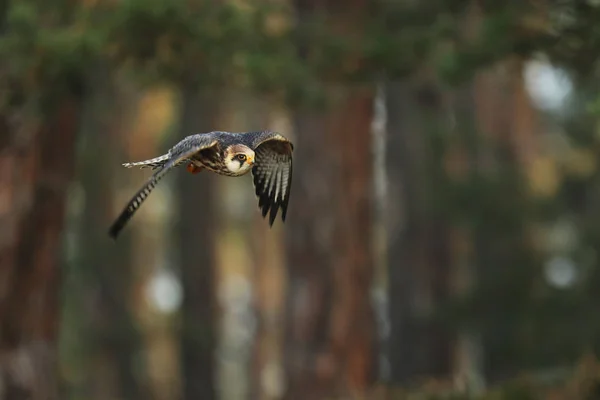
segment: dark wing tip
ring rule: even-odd
[[[279,202],[275,201],[271,206],[269,217],[269,225],[272,226],[275,220],[280,206]]]
[[[269,213],[269,225],[272,226],[275,218],[273,214],[277,212],[274,206],[275,201],[268,193],[264,185],[266,183],[263,178],[258,175],[254,173],[253,180],[255,188],[255,193],[258,198],[258,206],[261,211],[262,218],[265,218]]]
[[[288,176],[288,182],[287,186],[286,191],[283,196],[281,208],[282,208],[282,212],[281,216],[282,222],[285,222],[287,214],[288,206],[291,195],[292,180],[293,172],[293,163],[291,159],[290,160]]]
[[[284,222],[286,221],[287,209],[287,199],[281,206],[281,218],[282,222]]]
[[[115,226],[115,224],[112,224],[108,232],[109,237],[113,238],[111,239],[116,239],[118,235],[119,231],[118,227]]]
[[[132,207],[133,199],[128,205],[121,213],[111,226],[108,233],[110,237],[114,240],[116,240],[120,233],[136,211],[137,207]],[[139,195],[135,197],[139,199]],[[135,204],[141,204],[141,200],[140,203]]]
[[[151,177],[149,181],[134,195],[111,226],[109,229],[109,236],[115,240],[128,222],[132,217],[140,206],[147,198],[155,187],[160,177],[158,174],[161,170]]]
[[[269,226],[273,226],[279,212],[281,209],[281,219],[284,223],[286,219],[291,185],[292,164],[291,153],[294,147],[292,143],[286,138],[278,134],[271,136],[272,132],[266,132],[268,137],[262,137],[255,149],[257,156],[257,164],[253,169],[255,193],[258,198],[258,206],[264,219],[269,213],[268,220]],[[284,193],[280,192],[284,185],[286,185]]]
[[[117,238],[120,231],[121,230],[113,227],[112,226],[108,233],[110,238],[111,237],[115,242]]]
[[[280,210],[281,210],[281,218],[284,223],[285,221],[287,212],[289,197],[289,188],[286,195],[282,198],[280,197],[276,199],[274,194],[269,195],[267,189],[262,187],[262,186],[258,181],[257,177],[255,177],[256,194],[258,198],[258,206],[261,211],[262,218],[267,218],[268,213],[268,222],[270,227],[272,227]]]

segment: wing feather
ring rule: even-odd
[[[285,221],[289,202],[292,177],[292,158],[293,146],[291,142],[277,133],[273,132],[265,132],[253,142],[256,156],[256,161],[252,171],[253,175],[253,181],[255,188],[255,193],[258,198],[258,206],[261,210],[262,216],[265,217],[269,214],[269,224],[272,226],[280,209],[282,221]]]
[[[110,227],[109,234],[115,240],[119,234],[131,218],[150,194],[160,180],[173,168],[178,165],[191,156],[201,150],[215,146],[218,142],[211,134],[198,134],[196,135],[191,135],[185,138],[173,147],[168,154],[169,158],[149,179],[146,183],[131,199],[121,213]]]

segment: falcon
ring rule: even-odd
[[[137,167],[150,168],[155,171],[146,183],[131,199],[127,205],[111,226],[108,233],[114,240],[161,179],[172,169],[183,164],[187,164],[187,170],[193,174],[206,170],[223,176],[234,177],[242,176],[252,171],[255,193],[258,199],[258,205],[264,219],[269,212],[269,225],[272,226],[280,208],[282,222],[286,217],[292,180],[292,160],[293,144],[285,137],[275,131],[262,131],[238,133],[219,131],[207,132],[187,136],[170,149],[166,154],[148,160],[122,164],[127,168]]]

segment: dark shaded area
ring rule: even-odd
[[[2,218],[12,231],[6,232],[12,240],[5,242],[2,251],[2,273],[5,278],[0,311],[1,342],[2,352],[6,355],[0,366],[5,380],[8,397],[30,396],[37,397],[43,393],[48,398],[58,398],[57,361],[54,344],[57,338],[58,329],[60,278],[60,264],[61,233],[64,229],[65,201],[68,184],[72,178],[74,161],[74,146],[80,113],[80,109],[76,98],[68,97],[54,108],[55,114],[43,120],[44,125],[37,127],[12,159],[5,158],[7,170],[3,186],[11,190],[12,196],[7,200],[14,203],[13,215]],[[18,370],[19,353],[31,364],[32,372]]]
[[[405,83],[394,83],[385,86],[386,108],[396,111],[389,116],[388,124],[389,140],[386,147],[386,168],[388,172],[390,200],[388,209],[391,219],[387,226],[389,241],[390,306],[389,310],[391,329],[389,343],[389,356],[392,381],[401,384],[412,384],[423,376],[446,377],[451,371],[451,336],[446,328],[423,305],[424,301],[436,310],[449,299],[449,273],[451,264],[447,223],[433,205],[441,187],[435,184],[427,186],[423,185],[424,177],[439,168],[436,161],[440,157],[426,139],[437,135],[430,130],[438,129],[435,119],[444,119],[444,111],[436,100],[436,89]]]
[[[215,293],[214,249],[215,213],[215,196],[212,177],[206,172],[198,175],[180,174],[178,178],[178,215],[177,234],[180,251],[179,265],[183,291],[181,338],[181,359],[184,399],[216,399],[216,378],[214,369],[216,338],[215,323],[217,316]],[[191,134],[200,131],[212,131],[218,110],[215,99],[200,92],[196,85],[182,88],[182,113],[179,131]]]
[[[133,321],[134,315],[127,302],[134,285],[131,248],[131,233],[125,235],[118,246],[111,245],[111,241],[99,227],[108,225],[113,219],[115,185],[111,182],[113,177],[121,172],[118,163],[109,166],[104,164],[126,158],[126,151],[118,151],[123,141],[117,118],[124,113],[114,100],[120,93],[106,67],[100,65],[92,71],[88,97],[84,103],[85,111],[82,118],[82,134],[78,141],[81,151],[79,159],[77,179],[82,183],[81,187],[84,206],[74,228],[77,245],[81,250],[75,264],[66,270],[69,292],[63,296],[67,310],[61,321],[81,333],[78,338],[85,354],[77,354],[77,345],[73,350],[75,363],[86,372],[82,378],[81,386],[73,388],[73,393],[81,392],[88,396],[116,396],[132,399],[148,398],[143,384],[135,372],[135,360],[141,351],[140,336]]]

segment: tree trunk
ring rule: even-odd
[[[179,219],[177,229],[179,235],[181,279],[184,293],[182,308],[181,360],[183,379],[183,398],[208,400],[216,398],[215,385],[215,366],[214,353],[216,345],[215,328],[215,285],[214,234],[215,230],[214,213],[214,176],[205,171],[197,175],[179,174],[177,182]],[[205,93],[201,94],[195,85],[183,89],[182,112],[179,132],[183,136],[198,132],[207,132],[213,130],[214,116],[217,110],[215,98]]]
[[[287,239],[289,272],[288,285],[286,364],[288,379],[287,398],[317,399],[329,396],[352,394],[364,394],[373,380],[373,356],[374,324],[369,293],[372,275],[371,234],[371,139],[370,130],[373,94],[371,89],[353,89],[345,92],[345,100],[326,115],[297,115],[296,120],[297,143],[294,156],[295,164]]]
[[[525,177],[536,179],[531,168],[538,155],[539,128],[536,121],[536,112],[527,93],[523,74],[524,62],[519,58],[504,60],[505,73],[494,71],[485,71],[479,72],[473,86],[473,107],[477,121],[477,127],[484,137],[496,139],[496,152],[500,153],[500,146],[507,150],[504,158],[497,157],[503,169],[518,168]],[[515,262],[534,241],[528,232],[528,225],[530,221],[526,218],[519,218],[519,225],[508,232],[492,224],[481,225],[473,234],[476,243],[474,256],[477,261],[476,275],[479,285],[492,282],[497,287],[502,287],[497,277],[510,273],[514,274],[515,269],[505,267],[519,265]],[[486,380],[491,384],[513,377],[522,366],[522,361],[518,359],[518,326],[515,322],[510,323],[500,318],[485,325],[481,335],[484,348],[484,371]],[[532,189],[542,191],[538,193],[547,196],[553,195],[556,188],[551,182],[547,187],[534,185],[537,181],[533,181]],[[478,172],[484,176],[492,171],[479,165],[474,165]],[[511,252],[506,252],[501,244],[507,240],[512,240]],[[511,196],[510,201],[525,195],[516,191]],[[507,357],[510,351],[515,352],[513,357]],[[502,335],[498,334],[500,328],[504,330]],[[513,292],[512,297],[518,296],[517,292]],[[521,275],[517,275],[521,280],[525,279]]]
[[[423,211],[421,207],[423,203],[418,200],[419,191],[415,169],[415,158],[418,158],[418,151],[415,147],[415,139],[418,135],[412,135],[414,105],[411,101],[409,84],[394,83],[386,85],[386,106],[388,118],[387,130],[388,134],[386,150],[386,167],[388,175],[388,205],[387,210],[388,217],[387,226],[388,240],[389,312],[391,329],[388,345],[388,360],[390,367],[390,379],[397,384],[407,384],[417,374],[418,354],[414,345],[420,336],[414,309],[416,292],[418,288],[416,281],[416,269],[412,255],[414,247],[416,220],[422,219]]]
[[[128,138],[118,121],[132,111],[124,105],[133,103],[130,98],[124,98],[124,93],[116,89],[106,68],[99,66],[90,78],[91,87],[82,122],[82,147],[78,178],[83,189],[84,207],[80,215],[76,216],[76,255],[68,273],[70,277],[64,299],[65,314],[64,327],[66,334],[77,332],[77,343],[67,342],[66,346],[74,346],[75,367],[85,371],[80,382],[74,384],[73,391],[82,390],[93,398],[137,399],[148,398],[135,374],[135,358],[140,350],[140,336],[135,326],[129,305],[132,288],[131,235],[125,234],[115,243],[107,236],[107,229],[115,216],[114,211],[122,207],[122,203],[115,200],[114,178],[125,172],[120,163],[129,158],[124,143]]]
[[[297,141],[294,157],[294,176],[287,227],[289,234],[287,238],[288,279],[285,364],[287,378],[286,399],[317,399],[338,396],[365,396],[374,380],[374,315],[371,305],[370,294],[374,263],[372,252],[372,184],[371,125],[373,113],[374,87],[335,87],[340,102],[322,114],[298,112],[295,118]],[[362,29],[362,19],[368,2],[362,0],[321,2],[313,0],[295,0],[294,5],[302,23],[308,22],[313,13],[323,9],[328,17],[328,25],[341,33],[354,34]],[[349,55],[340,65],[360,65],[360,56]],[[300,52],[306,57],[310,51],[310,45],[300,43]]]
[[[66,97],[56,106],[51,116],[31,132],[23,131],[16,133],[5,143],[0,154],[0,184],[3,202],[0,212],[0,220],[6,228],[0,244],[0,271],[2,284],[0,288],[0,371],[3,382],[0,397],[6,399],[28,398],[39,399],[58,398],[58,386],[56,344],[59,318],[60,262],[67,190],[73,174],[74,147],[80,111],[77,97]]]
[[[415,85],[397,82],[386,86],[386,103],[388,119],[388,143],[386,147],[386,168],[388,175],[389,202],[387,228],[388,233],[389,310],[391,329],[388,347],[391,372],[390,379],[395,383],[405,385],[422,376],[448,377],[451,371],[451,342],[448,334],[441,325],[431,318],[439,306],[447,299],[450,268],[449,237],[448,227],[442,217],[433,212],[430,206],[436,190],[440,186],[437,180],[440,155],[433,153],[432,138],[435,134],[426,126],[441,115],[439,92],[428,85]],[[440,125],[433,122],[433,129]]]

